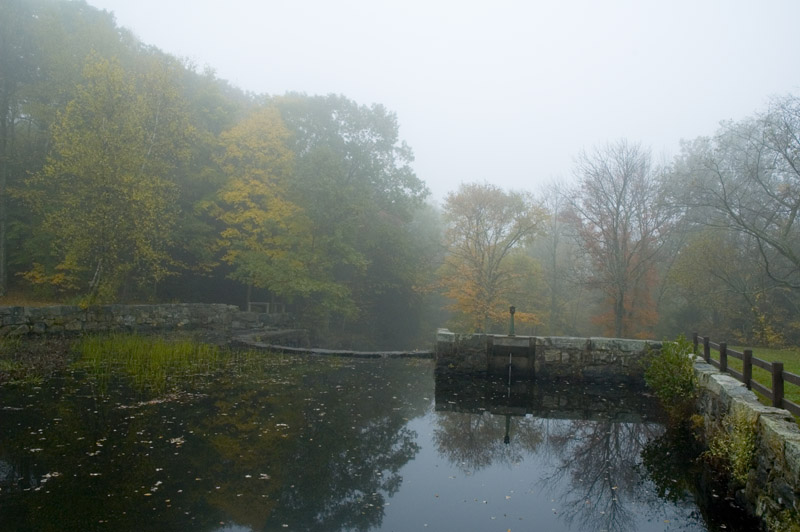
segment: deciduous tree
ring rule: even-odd
[[[573,194],[571,203],[581,244],[590,257],[594,266],[591,283],[603,293],[607,302],[607,310],[597,316],[597,320],[606,327],[607,332],[617,337],[643,335],[655,322],[657,317],[650,293],[655,281],[655,268],[665,235],[669,228],[670,214],[662,200],[659,174],[652,164],[650,153],[639,145],[622,140],[579,155],[575,172],[580,184]]]
[[[513,288],[520,273],[510,267],[509,259],[524,241],[536,233],[542,223],[542,210],[534,205],[530,196],[524,193],[508,192],[490,184],[464,184],[456,191],[447,196],[444,209],[444,217],[447,227],[445,239],[447,252],[440,279],[445,295],[453,301],[451,308],[469,326],[476,330],[486,331],[493,323],[507,321],[508,307],[514,304]],[[536,317],[532,313],[520,312],[515,317],[521,321],[535,321]],[[524,312],[524,305],[520,303],[520,310]]]
[[[700,138],[686,145],[675,166],[676,177],[684,186],[685,193],[680,199],[700,211],[703,223],[745,233],[753,237],[757,243],[762,267],[776,283],[800,292],[800,148],[800,97],[789,96],[774,100],[767,111],[742,121],[725,123],[714,138]]]
[[[118,62],[92,55],[84,68],[84,83],[77,90],[77,95],[60,115],[52,130],[53,146],[45,168],[30,180],[26,197],[43,219],[42,230],[51,235],[53,265],[39,263],[25,275],[34,283],[48,283],[84,294],[87,301],[115,299],[126,295],[125,288],[150,290],[170,272],[170,259],[167,250],[175,217],[176,188],[171,179],[175,166],[189,153],[186,148],[191,131],[178,94],[168,72],[156,69],[136,78],[125,72]]]
[[[413,153],[400,138],[397,117],[381,105],[360,105],[342,96],[309,97],[297,94],[290,94],[275,101],[294,136],[293,149],[297,155],[296,173],[291,185],[294,201],[303,207],[311,223],[312,247],[316,258],[313,265],[316,278],[329,280],[340,288],[339,297],[313,302],[303,313],[318,324],[334,325],[337,331],[355,330],[361,333],[367,329],[375,336],[408,317],[408,307],[396,303],[414,293],[414,286],[420,276],[419,269],[428,262],[418,256],[420,247],[409,237],[413,216],[427,194],[427,189],[411,168]]]

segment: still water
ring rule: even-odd
[[[684,489],[677,473],[663,465],[671,461],[664,443],[660,413],[647,393],[622,386],[599,389],[563,382],[556,385],[435,379],[431,360],[364,360],[280,357],[244,371],[231,371],[179,385],[170,393],[154,395],[131,389],[123,378],[102,383],[75,372],[40,386],[5,386],[0,389],[0,531],[142,531],[383,530],[592,531],[737,530],[738,516],[713,516]]]

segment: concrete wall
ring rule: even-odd
[[[651,341],[601,338],[545,337],[486,335],[460,335],[441,328],[437,333],[436,352],[436,369],[438,373],[507,373],[510,360],[513,375],[520,377],[559,378],[574,378],[584,380],[622,380],[641,379],[643,374],[642,360],[649,349],[659,350],[662,343]]]
[[[788,411],[763,405],[758,400],[754,393],[730,375],[722,374],[715,368],[698,358],[694,365],[701,391],[698,406],[699,413],[703,416],[705,436],[730,429],[723,424],[725,417],[736,413],[755,423],[756,431],[756,465],[750,471],[744,488],[737,495],[753,514],[763,519],[765,523],[772,523],[784,512],[794,512],[793,519],[800,519],[800,430],[795,419]]]
[[[83,308],[75,306],[21,307],[0,307],[0,336],[55,334],[109,331],[205,330],[226,334],[239,330],[253,329],[275,324],[277,316],[241,311],[236,306],[219,304],[164,304],[160,305],[100,305]]]

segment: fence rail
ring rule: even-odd
[[[727,344],[723,342],[718,344],[711,342],[709,337],[699,337],[697,333],[693,333],[694,351],[696,355],[702,339],[703,357],[706,362],[731,375],[745,384],[747,388],[757,391],[769,399],[775,407],[786,409],[796,416],[800,416],[800,405],[785,398],[784,393],[785,382],[800,387],[800,376],[784,370],[783,362],[769,362],[753,356],[752,350],[746,349],[740,352],[727,348]],[[767,387],[752,379],[752,369],[753,365],[771,373],[771,387]],[[728,357],[732,357],[742,361],[742,372],[728,367]],[[719,361],[711,358],[711,350],[719,352]]]

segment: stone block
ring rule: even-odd
[[[505,336],[496,336],[493,340],[493,345],[496,346],[510,347],[527,348],[530,346],[530,337],[524,336],[517,336],[513,337]]]
[[[561,362],[561,351],[557,349],[544,349],[544,361],[548,363]]]
[[[800,441],[794,437],[786,441],[784,445],[784,460],[787,473],[793,485],[800,489]]]
[[[782,416],[786,411],[765,405],[759,402],[754,393],[743,387],[740,393],[737,389],[736,395],[731,398],[729,409],[729,414],[742,416],[750,422],[756,423],[762,415],[777,415]]]
[[[64,324],[64,330],[66,331],[75,332],[83,330],[83,322],[78,319],[73,319]]]
[[[30,332],[30,327],[26,324],[17,325],[12,327],[9,332],[7,336],[24,336]]]
[[[455,334],[446,329],[441,328],[437,330],[436,339],[437,343],[455,343]]]
[[[589,348],[593,351],[606,351],[620,353],[644,353],[648,346],[648,342],[644,340],[607,338],[593,337],[589,339]]]
[[[588,349],[588,341],[586,338],[568,337],[535,337],[535,343],[536,347],[549,348],[556,348],[560,350],[575,350],[582,351]]]

